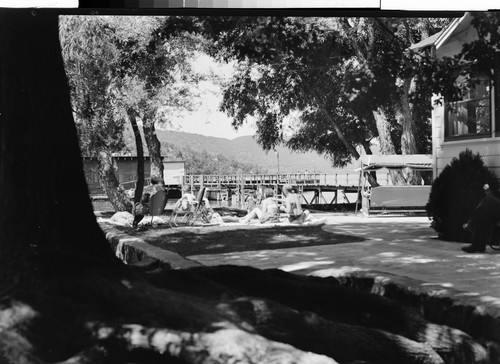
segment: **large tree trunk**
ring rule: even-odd
[[[417,144],[415,138],[415,124],[413,116],[413,105],[410,101],[410,95],[414,90],[415,86],[414,81],[414,77],[409,77],[403,80],[402,92],[399,103],[397,105],[399,122],[402,126],[401,145],[401,150],[403,155],[408,154],[418,154]],[[409,184],[419,184],[422,175],[416,171],[408,171],[406,178]]]
[[[103,150],[98,152],[97,156],[99,181],[115,211],[132,211],[132,205],[122,189],[121,189],[115,174],[115,164],[112,155],[109,151]]]
[[[390,125],[385,112],[380,106],[375,110],[373,110],[373,116],[375,120],[378,132],[379,141],[380,145],[380,150],[381,154],[385,155],[396,154],[390,131]],[[389,170],[389,175],[393,184],[398,185],[405,184],[406,182],[403,176],[401,171],[395,170]]]
[[[71,266],[62,257],[66,255],[78,256],[81,262],[86,261],[89,265],[99,262],[103,266],[113,267],[117,262],[106,243],[104,235],[96,222],[83,173],[83,166],[70,104],[69,93],[59,45],[57,16],[34,10],[2,10],[0,12],[0,106],[0,205],[2,212],[0,216],[0,292],[4,300],[7,286],[22,291],[21,287],[32,284],[38,285],[49,275],[53,275],[63,267],[79,270],[79,264]]]
[[[417,154],[417,147],[415,137],[415,126],[412,109],[413,107],[410,101],[410,95],[413,91],[414,85],[412,76],[403,80],[403,83],[401,97],[398,106],[399,121],[402,125],[401,146],[402,154]]]
[[[154,120],[152,112],[144,114],[143,126],[144,134],[148,149],[151,162],[151,176],[155,176],[159,178],[162,183],[164,183],[164,178],[163,180],[164,172],[163,159],[161,155],[161,144],[156,135]]]
[[[367,294],[348,294],[346,290],[339,290],[334,280],[321,281],[320,288],[312,281],[283,272],[273,273],[234,268],[204,271],[168,271],[143,273],[137,268],[125,266],[114,256],[94,216],[85,181],[58,40],[57,15],[29,10],[13,11],[1,10],[0,15],[0,101],[2,108],[0,127],[0,286],[0,361],[7,363],[79,362],[84,363],[160,362],[183,363],[336,363],[335,358],[342,362],[439,364],[444,362],[431,347],[410,338],[425,334],[428,327],[421,321],[408,315],[412,321],[397,334],[374,328],[338,323],[338,317],[347,316],[362,324],[366,317],[359,308],[391,318],[395,309],[385,299]],[[455,349],[467,348],[471,338],[457,332],[456,339]],[[479,349],[472,357],[464,357],[454,363],[475,363],[481,354]],[[30,165],[37,182],[24,178],[26,165]],[[343,302],[348,314],[335,312],[339,301]],[[433,334],[433,340],[447,335],[444,329]],[[264,296],[256,298],[242,296],[241,292]]]
[[[130,108],[127,112],[130,123],[134,134],[136,146],[137,162],[137,177],[136,186],[134,194],[134,203],[138,203],[140,200],[143,192],[145,175],[144,172],[144,153],[142,139],[136,118],[136,112]]]

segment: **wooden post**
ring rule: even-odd
[[[245,177],[242,173],[240,177],[241,178],[240,182],[240,186],[239,201],[240,208],[243,208],[244,202],[244,197],[245,181]]]
[[[313,202],[319,203],[319,191],[315,188],[314,190],[313,188],[314,194],[314,196],[312,200],[311,199],[311,204],[315,203]]]
[[[323,192],[321,186],[317,187],[319,188],[319,196],[318,203],[321,204],[321,203],[328,204],[328,203],[326,199],[323,194]]]
[[[361,182],[362,176],[362,172],[361,168],[360,171],[358,183],[357,194],[357,198],[355,208],[355,216],[357,215],[358,209],[358,203],[363,201],[360,199],[361,193]]]

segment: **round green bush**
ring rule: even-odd
[[[494,173],[485,166],[482,158],[479,154],[473,154],[471,150],[466,149],[450,162],[433,182],[428,202],[426,206],[427,214],[432,221],[431,225],[438,234],[439,239],[453,241],[466,242],[470,239],[469,232],[463,229],[463,225],[468,219],[475,207],[484,195],[483,185],[487,183],[492,191],[498,191],[498,181]]]

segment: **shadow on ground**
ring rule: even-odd
[[[256,226],[241,226],[235,227],[212,226],[206,227],[195,227],[174,229],[166,228],[152,228],[139,232],[127,229],[126,233],[138,237],[149,244],[166,250],[173,251],[185,256],[204,254],[216,254],[232,252],[279,249],[323,245],[341,244],[365,241],[364,237],[329,232],[321,226],[272,226],[268,227]]]

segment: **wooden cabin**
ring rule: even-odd
[[[134,188],[137,180],[137,156],[114,156],[115,172],[119,183],[126,189]],[[83,157],[84,172],[89,189],[90,195],[99,195],[104,193],[99,183],[97,159],[93,157]],[[163,160],[164,170],[164,180],[166,185],[181,185],[183,177],[185,174],[185,161],[181,160]],[[149,157],[144,157],[145,180],[150,177],[151,162]]]

